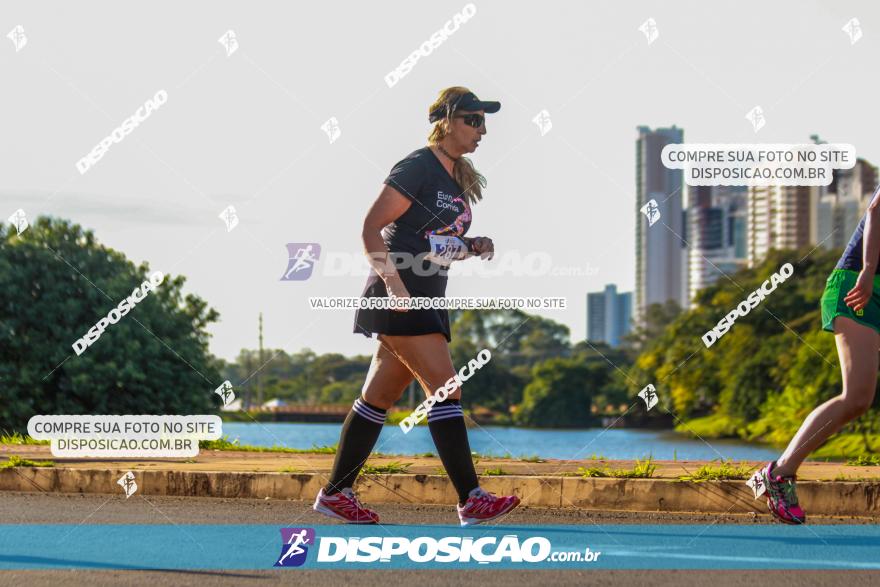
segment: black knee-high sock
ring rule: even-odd
[[[459,496],[459,502],[464,503],[468,498],[469,493],[479,485],[472,458],[462,409],[459,400],[448,399],[434,405],[428,413],[428,425],[440,458]]]
[[[352,487],[363,465],[370,454],[382,430],[386,417],[386,410],[374,406],[359,398],[354,403],[353,407],[344,421],[329,483],[325,487],[325,494],[331,495],[344,489]]]

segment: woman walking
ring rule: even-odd
[[[481,101],[465,87],[453,87],[443,90],[429,109],[429,121],[434,124],[426,147],[415,150],[394,166],[364,221],[362,237],[372,270],[362,296],[368,298],[444,298],[450,262],[475,255],[490,259],[495,249],[489,237],[465,238],[471,223],[471,207],[481,200],[485,180],[463,155],[475,151],[486,132],[485,114],[499,111],[501,103]],[[344,422],[330,480],[315,499],[314,510],[350,523],[378,523],[379,515],[361,505],[353,491],[354,482],[372,450],[384,425],[387,410],[396,403],[415,376],[429,397],[456,375],[447,345],[451,338],[449,318],[446,309],[391,310],[370,308],[357,311],[354,332],[371,337],[375,332],[379,342],[361,394]],[[516,496],[497,497],[481,489],[475,472],[460,401],[461,389],[457,387],[444,401],[435,403],[428,413],[428,426],[441,460],[458,494],[458,513],[462,526],[493,520],[511,511],[520,502]]]
[[[764,484],[771,514],[781,521],[791,524],[805,523],[805,513],[798,501],[796,490],[796,471],[809,454],[845,425],[866,413],[872,405],[877,381],[880,340],[880,278],[876,275],[880,256],[880,188],[878,188],[842,256],[827,280],[821,303],[823,330],[834,332],[843,379],[842,393],[819,406],[807,417],[781,457],[767,465],[753,477],[752,483]]]

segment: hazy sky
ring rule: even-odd
[[[489,180],[484,199],[475,209],[470,235],[491,235],[498,251],[547,252],[556,266],[592,267],[592,276],[451,278],[448,295],[568,297],[569,310],[543,313],[570,326],[574,341],[585,336],[585,294],[615,282],[623,292],[634,287],[634,146],[637,125],[683,127],[687,142],[808,142],[810,134],[855,145],[858,155],[880,164],[880,144],[874,123],[880,12],[874,2],[515,2],[476,0],[476,14],[390,89],[382,79],[468,3],[463,1],[338,3],[286,2],[4,2],[0,18],[0,131],[0,211],[4,219],[20,207],[32,218],[45,213],[68,218],[94,231],[101,242],[162,272],[187,276],[187,290],[205,298],[222,316],[212,328],[212,352],[227,359],[256,344],[258,311],[265,314],[265,346],[293,351],[309,346],[317,352],[372,353],[376,342],[352,333],[353,312],[312,312],[308,296],[359,296],[365,277],[314,277],[302,282],[279,281],[287,266],[286,242],[317,242],[324,251],[359,253],[362,218],[394,163],[427,142],[427,108],[444,86],[467,85],[483,99],[501,101],[502,109],[488,119],[488,133],[472,159]],[[75,163],[161,89],[169,99],[82,176]],[[763,107],[767,125],[756,135],[745,115],[755,104]],[[217,215],[230,204],[237,208],[240,224],[229,233]],[[332,145],[320,127],[331,116],[337,117],[342,134]],[[856,16],[865,35],[853,45],[841,27]],[[18,53],[5,34],[21,24],[28,42]],[[240,45],[230,57],[218,39],[232,28]],[[652,16],[660,36],[649,45],[639,26]],[[532,119],[546,108],[553,128],[543,137]]]

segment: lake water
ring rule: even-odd
[[[606,430],[599,428],[574,430],[530,429],[486,426],[468,429],[471,450],[484,455],[523,457],[536,455],[543,458],[566,459],[588,459],[594,454],[609,459],[639,459],[651,456],[656,460],[699,460],[726,459],[768,461],[777,457],[781,451],[766,446],[728,440],[707,440],[691,439],[666,431],[615,428]],[[341,424],[279,423],[270,422],[256,423],[223,422],[223,434],[246,445],[267,446],[278,445],[293,448],[332,445],[338,442]],[[382,453],[412,455],[436,451],[427,426],[418,426],[406,435],[398,426],[385,425],[374,450]]]

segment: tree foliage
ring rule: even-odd
[[[642,340],[644,348],[630,371],[634,379],[654,381],[664,406],[683,420],[698,419],[713,424],[714,429],[701,428],[699,433],[717,436],[731,435],[781,444],[789,440],[812,409],[841,391],[840,370],[833,335],[822,331],[819,304],[826,280],[839,256],[838,252],[817,249],[800,251],[771,251],[766,260],[755,268],[738,272],[699,292],[693,309],[678,315],[656,338]],[[731,329],[707,349],[700,337],[787,262],[793,262],[794,273],[746,316],[737,318]],[[880,415],[876,407],[848,429],[862,431],[875,429]]]
[[[65,220],[42,217],[20,235],[9,225],[0,224],[0,429],[23,430],[31,416],[38,414],[187,414],[216,412],[214,390],[221,382],[217,362],[209,355],[207,326],[220,316],[196,295],[182,293],[185,277],[169,277],[115,324],[110,324],[99,338],[78,357],[71,345],[153,273],[146,263],[136,266],[122,254],[97,242],[93,233]]]

